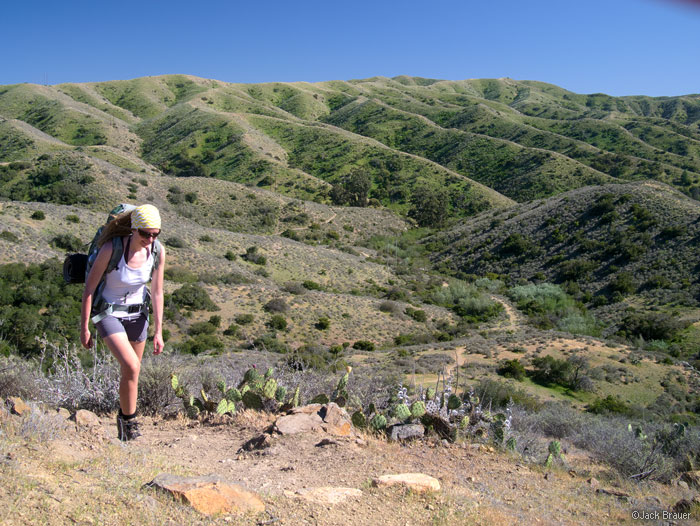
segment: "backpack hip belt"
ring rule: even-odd
[[[145,313],[148,315],[150,303],[150,294],[148,294],[144,302],[139,304],[123,305],[105,303],[106,307],[102,311],[91,318],[92,324],[97,324],[105,318],[111,315],[115,312],[126,312],[130,314],[136,314]]]

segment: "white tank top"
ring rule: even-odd
[[[154,263],[154,258],[152,253],[149,249],[149,254],[147,259],[140,268],[134,269],[128,266],[126,262],[128,255],[126,249],[123,256],[120,260],[116,269],[106,275],[105,280],[105,286],[102,294],[105,301],[111,304],[126,305],[142,304],[145,301],[147,293],[146,284],[150,281],[152,268]],[[115,311],[112,315],[116,317],[123,317],[130,316],[129,312],[119,311]]]

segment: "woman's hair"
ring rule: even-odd
[[[131,211],[125,212],[119,215],[105,226],[97,242],[98,247],[101,248],[106,243],[112,240],[113,238],[127,236],[131,234]]]

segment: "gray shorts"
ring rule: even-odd
[[[141,342],[147,340],[148,325],[148,317],[146,313],[142,313],[136,317],[117,318],[111,315],[107,316],[96,324],[96,328],[100,337],[104,338],[116,333],[126,333],[127,337],[130,342]]]

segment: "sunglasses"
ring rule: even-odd
[[[140,228],[137,230],[140,236],[144,238],[152,238],[154,239],[158,237],[160,233],[160,231],[154,233],[150,232],[147,232]]]

